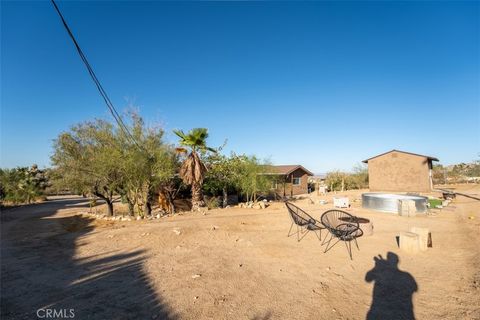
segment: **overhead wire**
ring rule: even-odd
[[[129,140],[136,145],[139,149],[146,150],[142,147],[131,133],[128,128],[123,121],[119,113],[118,113],[99,80],[77,41],[55,1],[56,0],[51,0],[51,4],[52,3],[62,22],[64,27],[75,46],[76,49],[81,59],[86,67],[88,72],[96,86],[106,105],[111,114],[121,129]]]

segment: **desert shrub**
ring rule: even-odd
[[[349,173],[340,171],[336,171],[328,172],[326,176],[326,183],[330,191],[342,191],[347,190],[367,188],[368,186],[368,171],[366,166],[362,164],[358,164],[353,169],[353,173]]]
[[[208,208],[209,209],[215,209],[220,207],[220,202],[219,198],[215,197],[211,197],[207,198],[207,196],[205,199],[206,205]]]
[[[35,164],[31,167],[20,167],[13,169],[0,169],[0,200],[3,204],[8,203],[15,204],[30,203],[41,200],[43,199],[44,193],[48,185],[48,181],[44,170],[40,170]]]

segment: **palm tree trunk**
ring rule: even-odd
[[[205,204],[203,196],[202,187],[199,183],[193,183],[191,188],[192,194],[192,211],[198,211],[200,208],[205,207]]]

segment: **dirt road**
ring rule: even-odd
[[[363,210],[356,202],[350,211],[354,214],[370,219],[375,227],[373,236],[359,238],[360,251],[353,249],[354,261],[350,260],[344,245],[340,243],[326,254],[314,234],[309,234],[300,242],[286,236],[290,222],[283,204],[275,204],[264,210],[234,208],[209,211],[206,216],[191,213],[150,221],[117,222],[98,220],[78,213],[86,211],[87,204],[81,197],[52,200],[42,204],[22,207],[2,212],[2,258],[1,305],[2,319],[37,319],[37,310],[43,316],[46,309],[63,310],[67,316],[72,308],[75,319],[361,319],[382,314],[384,319],[410,319],[412,314],[418,319],[480,319],[480,262],[479,255],[480,207],[477,201],[458,197],[451,206],[434,216],[407,218]],[[431,228],[434,246],[426,252],[409,256],[398,249],[394,236],[413,225]],[[317,218],[328,208],[305,200],[296,203]],[[360,192],[347,193],[351,199],[359,198]],[[470,191],[479,193],[479,188]]]

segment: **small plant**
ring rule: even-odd
[[[438,199],[430,199],[428,200],[429,206],[432,209],[437,208],[437,207],[442,205],[442,200]]]
[[[213,197],[206,199],[206,205],[208,208],[209,209],[215,209],[220,207],[220,202],[218,198],[216,197]]]

